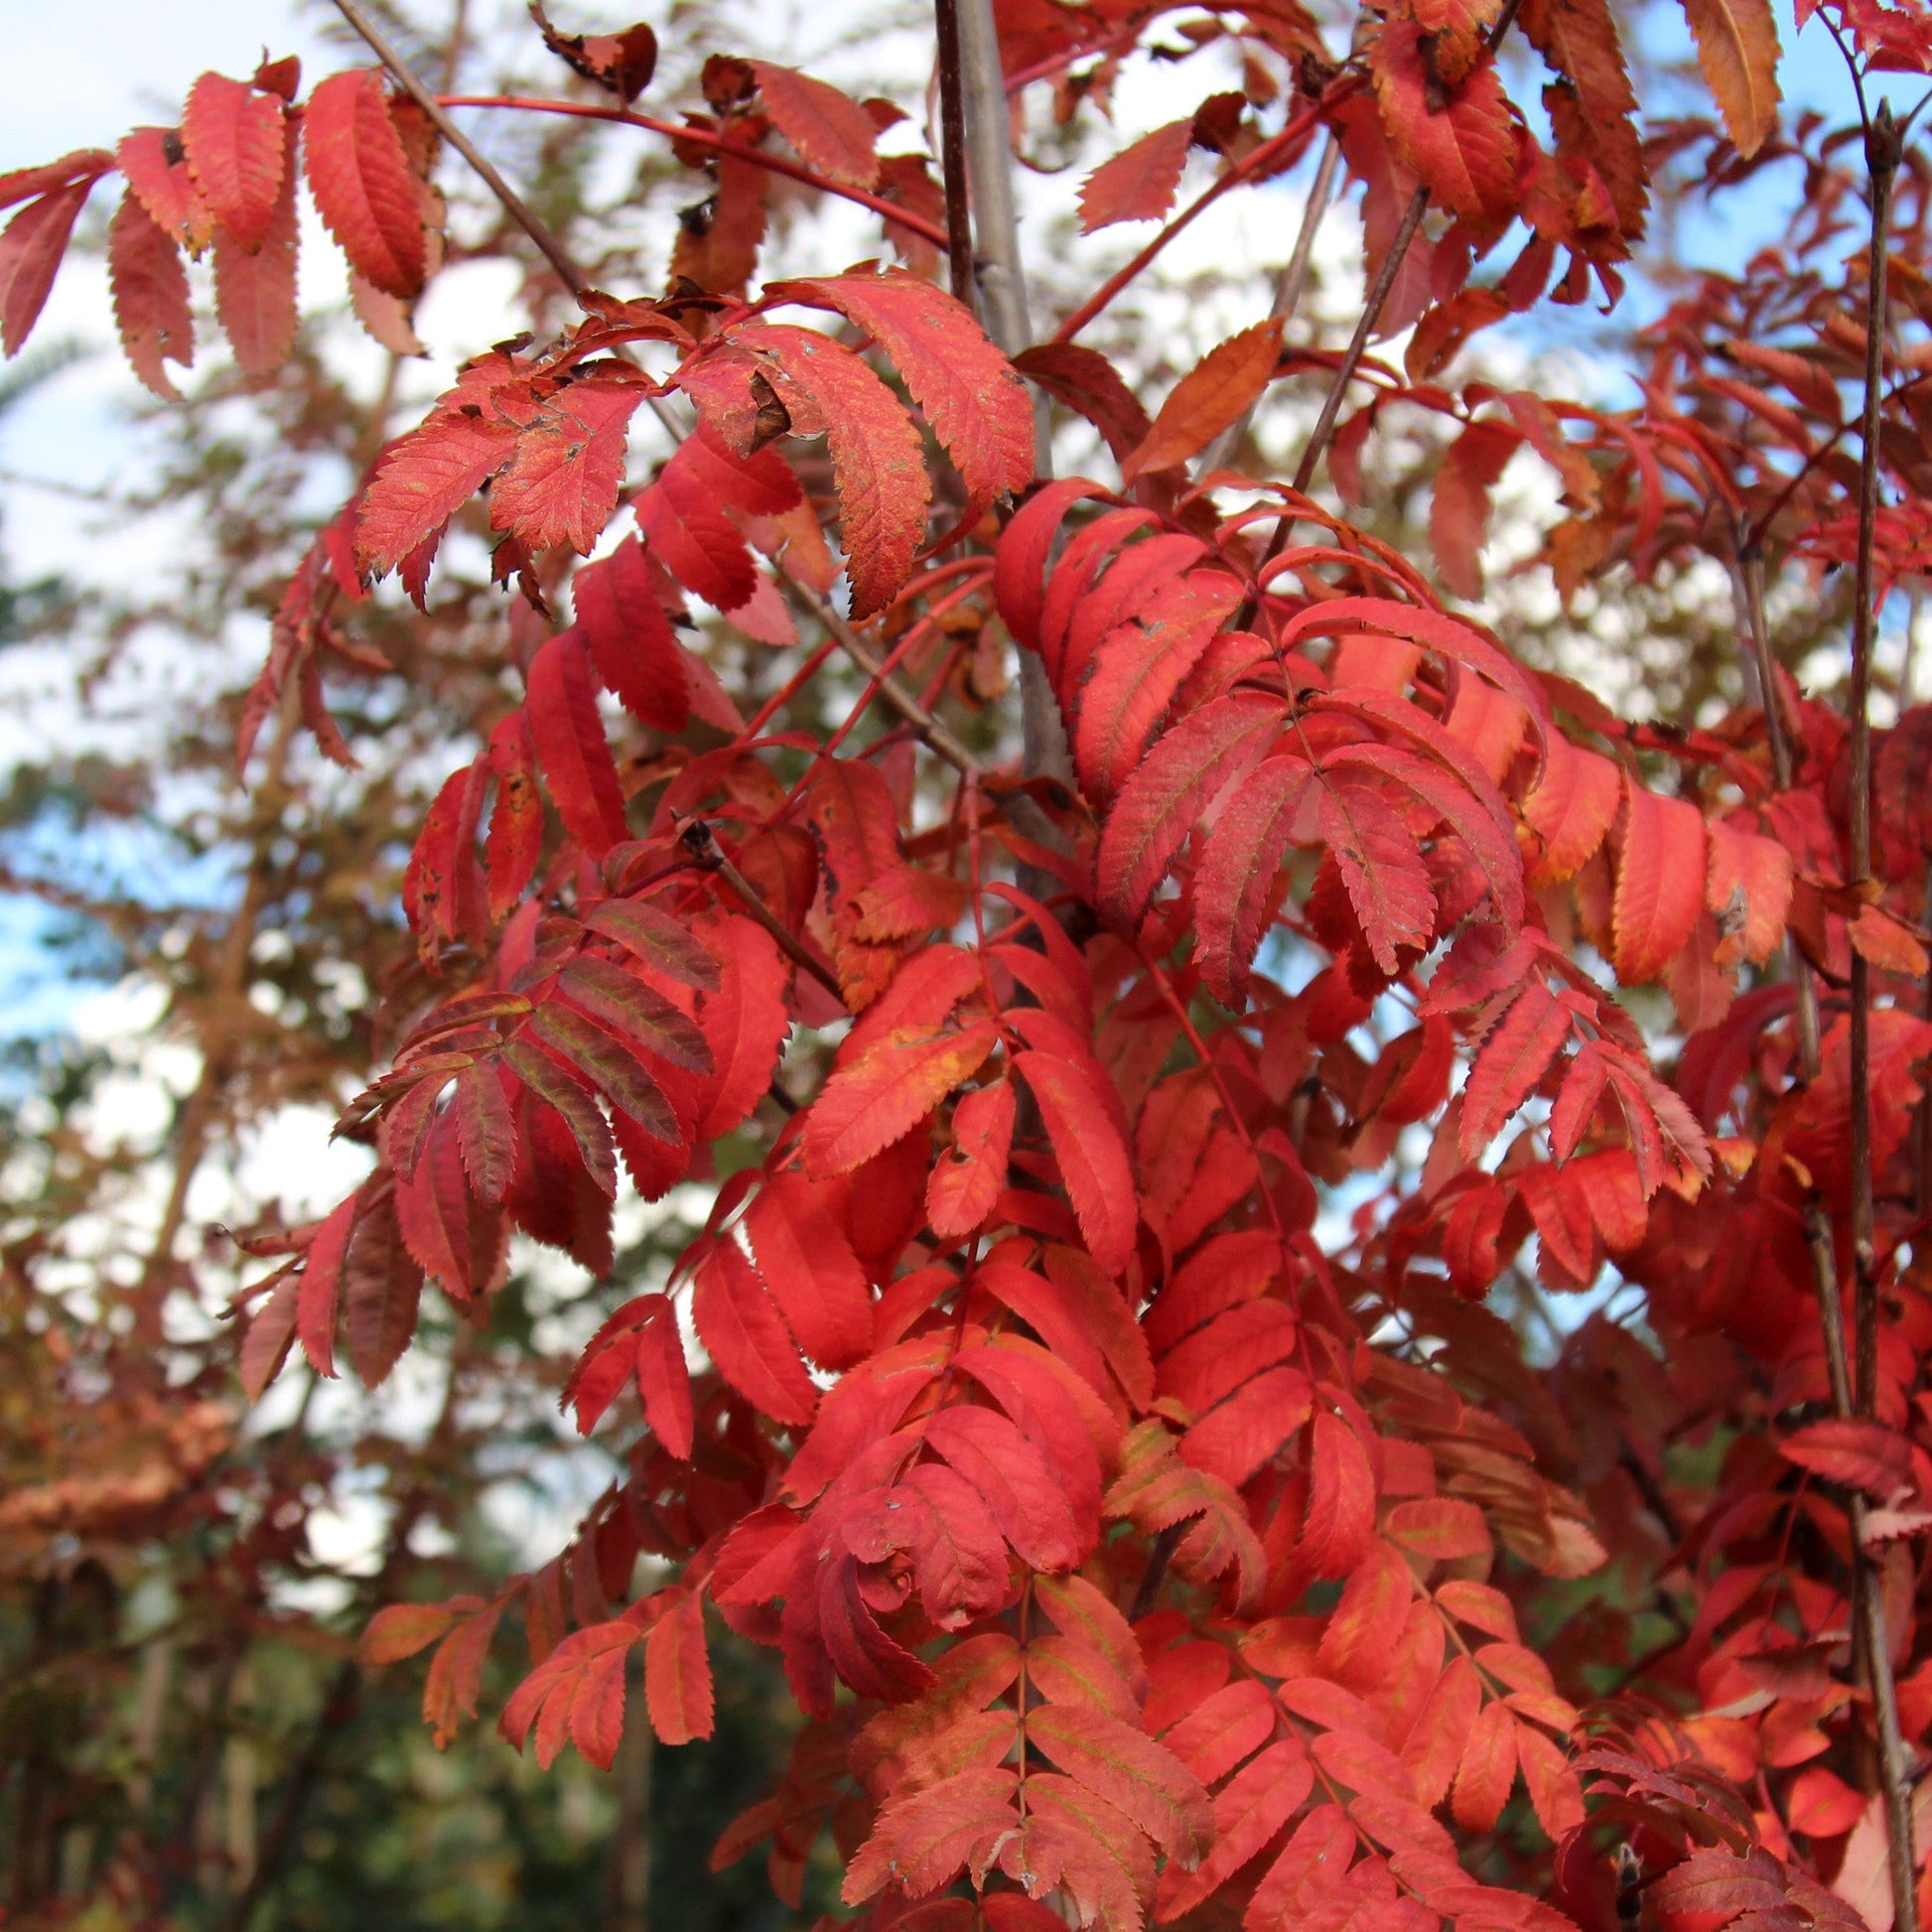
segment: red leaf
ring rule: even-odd
[[[872,1353],[873,1306],[865,1275],[823,1188],[800,1173],[782,1172],[768,1175],[747,1213],[745,1227],[759,1272],[770,1289],[802,1350],[823,1367],[845,1370]]]
[[[960,520],[969,526],[995,498],[1020,495],[1034,477],[1035,429],[1032,402],[1022,379],[961,303],[931,283],[898,270],[880,275],[856,275],[780,285],[774,292],[821,303],[844,313],[886,349],[966,483],[969,500]]]
[[[905,583],[924,532],[930,489],[918,434],[906,410],[860,356],[825,336],[789,326],[754,323],[733,331],[733,340],[759,350],[773,388],[789,410],[796,434],[827,434],[840,504],[841,526],[855,621],[872,616],[892,602]]]
[[[880,167],[875,150],[877,127],[866,110],[839,89],[790,68],[756,60],[745,62],[756,77],[764,110],[782,135],[811,167],[835,180],[868,190],[876,185]]]
[[[1476,1159],[1531,1093],[1569,1037],[1573,1014],[1538,980],[1528,984],[1481,1045],[1463,1090],[1459,1143],[1466,1159]]]
[[[407,302],[421,290],[427,270],[427,251],[418,187],[394,123],[381,69],[363,69],[332,75],[315,87],[304,113],[304,140],[310,185],[320,213],[356,273],[380,292]]]
[[[659,1741],[670,1746],[712,1736],[714,1728],[714,1695],[704,1630],[701,1594],[687,1587],[653,1625],[645,1639],[645,1686],[648,1717]]]
[[[1102,905],[1121,925],[1138,926],[1171,865],[1205,810],[1222,788],[1260,762],[1283,727],[1284,715],[1280,700],[1258,693],[1243,693],[1210,702],[1162,737],[1123,787],[1103,828],[1096,868]]]
[[[1313,776],[1312,766],[1301,757],[1276,757],[1265,759],[1233,793],[1206,838],[1193,892],[1202,978],[1218,1000],[1237,1011],[1246,1002],[1252,964],[1274,912],[1276,882],[1307,787]]]
[[[858,1905],[895,1880],[912,1897],[924,1896],[957,1877],[976,1846],[994,1843],[1003,1831],[1019,1827],[1012,1800],[1019,1779],[1011,1768],[966,1770],[888,1803],[879,1815],[871,1835],[850,1861],[840,1894],[847,1904]]]
[[[1089,233],[1114,222],[1165,218],[1172,207],[1192,141],[1194,121],[1191,115],[1153,130],[1095,168],[1083,184],[1079,196],[1082,232]]]
[[[1002,1081],[963,1095],[954,1108],[952,1119],[953,1146],[942,1154],[929,1175],[926,1194],[927,1225],[943,1240],[959,1239],[981,1225],[994,1208],[1007,1179],[1009,1155],[1017,1108],[1016,1091],[1010,1082]]]
[[[729,918],[715,929],[721,941],[722,971],[720,988],[701,1008],[700,1019],[716,1069],[695,1138],[708,1141],[738,1126],[766,1091],[790,1021],[784,1005],[786,968],[773,940],[748,918]]]
[[[1684,11],[1695,40],[1704,76],[1722,112],[1727,134],[1740,156],[1754,155],[1776,127],[1779,98],[1778,68],[1780,50],[1777,27],[1768,0],[1684,0]]]
[[[1704,820],[1697,806],[1687,799],[1661,797],[1633,778],[1628,778],[1616,870],[1612,962],[1620,982],[1629,986],[1657,978],[1690,938],[1703,908],[1707,862]]]
[[[298,327],[296,291],[298,241],[293,165],[285,166],[280,190],[264,237],[256,248],[246,248],[221,226],[212,237],[216,312],[243,374],[259,380],[281,366],[293,348]],[[285,124],[282,140],[294,143],[294,123]]]
[[[1494,1701],[1483,1708],[1469,1731],[1459,1760],[1452,1796],[1452,1811],[1457,1824],[1467,1831],[1481,1834],[1493,1828],[1513,1785],[1517,1769],[1516,1723],[1507,1706]]]
[[[1615,820],[1621,798],[1622,774],[1611,760],[1595,753],[1576,747],[1560,734],[1552,731],[1547,740],[1547,762],[1541,779],[1523,802],[1524,818],[1544,843],[1535,878],[1539,885],[1563,883],[1574,876],[1597,850]]]
[[[1805,1426],[1779,1442],[1779,1452],[1789,1461],[1828,1478],[1858,1488],[1881,1502],[1912,1480],[1910,1444],[1895,1431],[1875,1422],[1825,1420]]]
[[[673,1456],[689,1461],[694,1447],[694,1409],[690,1375],[674,1316],[667,1307],[638,1336],[634,1370],[647,1422],[652,1432]]]
[[[359,1191],[338,1206],[320,1226],[309,1248],[300,1283],[296,1328],[305,1354],[318,1375],[335,1375],[334,1339],[343,1267],[360,1200]]]
[[[1162,1876],[1157,1915],[1163,1922],[1176,1918],[1206,1899],[1265,1848],[1309,1796],[1313,1787],[1314,1769],[1301,1740],[1290,1737],[1274,1742],[1245,1765],[1213,1799],[1213,1850],[1193,1873],[1183,1878],[1179,1866],[1171,1864]]]
[[[1036,1446],[1009,1419],[986,1408],[954,1406],[938,1411],[927,1424],[926,1443],[981,1494],[1005,1537],[1025,1563],[1039,1571],[1062,1572],[1075,1569],[1092,1547],[1097,1524],[1076,1525],[1059,1478]]]
[[[589,856],[596,860],[627,836],[618,772],[597,708],[582,634],[569,630],[545,641],[530,666],[527,708],[534,746],[553,799],[568,831]]]
[[[615,512],[624,473],[628,420],[645,398],[643,388],[636,382],[587,377],[546,404],[543,415],[517,435],[509,465],[492,486],[489,502],[490,527],[512,533],[532,551],[565,545],[587,555]]]
[[[249,1401],[257,1402],[283,1366],[295,1337],[301,1283],[300,1275],[286,1272],[250,1319],[239,1351],[238,1374]]]
[[[1133,1251],[1139,1224],[1138,1203],[1128,1152],[1099,1084],[1107,1078],[1101,1068],[1046,1051],[1024,1050],[1013,1054],[1014,1068],[1026,1081],[1037,1105],[1065,1186],[1092,1257],[1110,1274],[1119,1274]]]
[[[601,680],[640,723],[668,732],[682,731],[689,717],[689,688],[681,652],[655,592],[643,547],[635,537],[626,537],[608,557],[581,567],[572,583],[578,625],[586,636]]]
[[[941,1629],[956,1629],[999,1610],[1007,1600],[1009,1568],[1008,1547],[988,1503],[970,1481],[950,1467],[926,1462],[906,1471],[901,1481],[846,1521],[844,1533],[848,1546],[866,1563],[883,1563],[901,1550],[911,1559],[914,1581],[926,1615]]]
[[[179,393],[163,367],[167,359],[189,367],[194,358],[194,330],[187,275],[174,240],[156,224],[138,197],[131,190],[124,195],[108,231],[108,265],[116,324],[125,352],[137,376],[151,391],[167,400],[179,400]]]
[[[1447,450],[1436,478],[1430,512],[1430,539],[1443,580],[1459,596],[1471,600],[1481,597],[1483,587],[1480,555],[1486,541],[1491,491],[1523,439],[1520,432],[1502,423],[1478,422],[1469,424]]]
[[[1240,597],[1239,585],[1221,573],[1203,571],[1168,586],[1155,604],[1101,636],[1089,664],[1078,661],[1072,639],[1058,675],[1062,698],[1078,713],[1073,733],[1075,764],[1082,790],[1103,807],[1113,799],[1142,762],[1148,742],[1185,679]]]
[[[1514,212],[1517,149],[1506,98],[1493,63],[1476,65],[1439,107],[1437,81],[1424,46],[1425,28],[1415,19],[1391,18],[1384,25],[1369,58],[1382,118],[1393,151],[1413,168],[1440,204],[1462,216],[1493,219]]]
[[[795,1427],[810,1423],[818,1397],[772,1298],[743,1253],[728,1240],[714,1241],[697,1267],[692,1308],[699,1338],[728,1381],[773,1421]]]
[[[979,1022],[957,1033],[925,1029],[891,1033],[852,1063],[837,1069],[809,1110],[801,1142],[807,1171],[822,1176],[848,1173],[900,1139],[978,1069],[1000,1036],[993,1022]]]
[[[0,235],[0,343],[8,356],[19,353],[45,305],[74,224],[90,191],[94,177],[55,190],[24,206]]]
[[[249,253],[259,249],[268,238],[288,164],[284,127],[285,106],[279,98],[217,73],[207,72],[192,85],[184,110],[181,137],[189,169],[203,199],[236,244]]]
[[[1324,780],[1317,802],[1321,832],[1335,858],[1369,948],[1384,972],[1393,976],[1399,968],[1399,951],[1425,949],[1434,931],[1437,907],[1429,874],[1414,835],[1379,790],[1351,779]]]
[[[1208,1853],[1214,1834],[1214,1811],[1205,1791],[1179,1760],[1142,1732],[1100,1713],[1075,1706],[1045,1704],[1028,1715],[1028,1738],[1072,1778],[1116,1806],[1142,1830],[1183,1870],[1192,1870]]]
[[[363,566],[375,576],[386,574],[442,528],[509,459],[517,434],[508,423],[453,411],[432,416],[420,429],[391,447],[363,496],[356,527],[356,555]]]

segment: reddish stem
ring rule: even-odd
[[[856,186],[836,182],[802,165],[708,130],[675,124],[629,110],[596,104],[533,96],[448,94],[437,97],[442,107],[495,108],[550,113],[633,126],[729,155],[869,208],[944,250],[949,246],[946,230],[908,208]]]
[[[1201,194],[1190,206],[1167,224],[1130,262],[1103,283],[1093,296],[1060,325],[1051,340],[1054,344],[1070,342],[1114,300],[1183,229],[1220,197],[1264,169],[1296,141],[1307,138],[1328,107],[1361,84],[1352,78],[1291,119],[1277,135],[1262,143]]]

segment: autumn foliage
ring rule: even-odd
[[[481,1311],[524,1235],[611,1279],[613,1199],[706,1182],[709,1217],[666,1280],[612,1282],[562,1402],[621,1449],[624,1473],[549,1565],[492,1594],[384,1606],[361,1638],[370,1667],[428,1653],[424,1714],[445,1739],[474,1712],[489,1646],[526,1647],[527,1675],[493,1718],[514,1746],[610,1764],[627,1723],[681,1746],[712,1734],[714,1646],[773,1646],[803,1720],[783,1782],[719,1841],[719,1865],[759,1852],[788,1901],[826,1831],[859,1924],[946,1932],[1152,1924],[1473,1932],[1781,1932],[1915,1924],[1932,1691],[1923,1571],[1931,1516],[1927,919],[1932,709],[1867,729],[1871,619],[1932,567],[1932,174],[1875,118],[1865,140],[1781,120],[1767,0],[1684,0],[1715,117],[1645,121],[1607,0],[1391,5],[1320,21],[1290,0],[1221,9],[1016,0],[997,9],[1007,90],[1074,122],[1163,34],[1234,49],[1248,76],[1092,169],[1081,224],[1165,223],[1282,177],[1331,140],[1361,197],[1372,350],[1296,346],[1280,314],[1232,334],[1153,408],[1082,336],[1145,263],[1003,346],[970,274],[941,285],[966,183],[877,141],[898,111],[762,59],[711,57],[698,104],[653,103],[651,35],[545,37],[589,88],[576,105],[669,139],[707,189],[654,289],[576,286],[567,324],[490,347],[371,463],[287,584],[238,750],[293,707],[325,756],[348,760],[326,682],[372,674],[357,625],[397,595],[433,608],[446,543],[487,540],[516,687],[434,796],[402,882],[385,1062],[341,1118],[370,1173],[318,1223],[253,1235],[237,1374],[254,1399],[294,1360],[379,1384],[410,1345],[426,1291]],[[179,121],[1,180],[0,325],[20,348],[93,189],[120,193],[107,237],[116,324],[139,378],[165,397],[194,358],[193,278],[205,275],[239,371],[267,385],[296,345],[297,197],[312,196],[370,334],[399,350],[444,251],[440,121],[374,61],[304,88],[291,62],[196,82]],[[1493,489],[1525,449],[1557,480],[1536,559],[1565,597],[1666,583],[1708,558],[1735,582],[1741,704],[1635,724],[1476,620]],[[1805,232],[1737,273],[1687,277],[1638,340],[1637,407],[1455,376],[1458,354],[1508,319],[1621,297],[1652,198],[1798,158],[1808,173]],[[775,183],[859,206],[896,261],[759,280]],[[1765,597],[1854,575],[1850,707],[1800,686],[1772,650]],[[1804,32],[1870,71],[1932,68],[1932,21],[1914,7],[1834,0]],[[1436,438],[1427,555],[1378,534],[1379,440],[1398,415]],[[1292,484],[1242,468],[1250,407],[1293,386],[1332,402]],[[800,730],[787,707],[856,663],[864,684],[835,729]],[[1094,429],[1096,476],[1048,476],[1041,422]],[[972,749],[1012,647],[1035,710]],[[706,642],[722,628],[770,654],[757,690],[733,688]],[[1485,1300],[1505,1281],[1555,1317],[1533,1345]],[[54,1490],[0,1505],[15,1533],[67,1521]]]

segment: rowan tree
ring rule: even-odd
[[[140,379],[174,403],[205,276],[231,355],[177,419],[233,440],[191,496],[209,542],[208,615],[259,601],[260,671],[183,769],[233,759],[248,788],[200,834],[249,853],[239,910],[139,920],[203,1045],[152,1237],[72,1294],[76,1221],[115,1217],[117,1157],[51,1108],[37,1205],[9,1233],[10,1583],[37,1593],[13,1888],[24,1911],[101,1895],[139,1924],[182,1909],[163,1855],[134,1828],[75,1850],[47,1773],[136,1546],[198,1530],[174,1571],[222,1699],[326,1493],[354,1462],[383,1471],[387,1538],[315,1736],[411,1656],[439,1744],[480,1708],[542,1765],[714,1737],[714,1659],[774,1651],[800,1721],[776,1786],[722,1833],[717,1869],[759,1853],[780,1902],[881,1930],[1168,1925],[1525,1932],[1916,1927],[1925,1889],[1932,1311],[1918,1240],[1932,1195],[1929,708],[1877,649],[1932,560],[1930,172],[1875,79],[1932,71],[1932,16],[1867,0],[1805,8],[1797,30],[1854,76],[1859,125],[1781,114],[1768,0],[1685,0],[1704,112],[1601,0],[1336,9],[935,0],[925,98],[865,97],[680,23],[596,34],[531,9],[552,86],[462,92],[457,62],[337,0],[363,52],[310,85],[288,60],[197,81],[178,122],[0,179],[0,336],[20,349],[97,185],[118,330]],[[1271,307],[1183,367],[1137,304],[1170,244],[1214,205],[1298,182],[1304,217]],[[334,1103],[365,1176],[315,1220],[195,1228],[190,1183],[213,1140],[291,1099]],[[503,1458],[539,1453],[543,1396],[607,1446],[613,1477],[562,1549],[506,1580],[416,1535],[463,1519]],[[413,308],[452,261],[513,262],[529,324],[412,408]],[[297,324],[298,200],[306,194],[346,265],[353,316],[388,357],[375,401],[353,395]],[[1645,256],[1654,202],[1745,207],[1779,174],[1802,183],[1790,235],[1732,272]],[[359,1438],[327,1413],[335,1377],[378,1388],[423,1346],[448,1361],[429,1426]],[[1560,310],[1621,361],[1635,405],[1491,348]],[[1338,333],[1303,311],[1323,218],[1359,196],[1363,294]],[[1015,219],[1014,158],[1082,168],[1078,228],[1046,251]],[[602,1321],[562,1363],[542,1332],[544,1247],[568,1258]],[[1484,576],[1492,498],[1521,452],[1541,465],[1512,581]],[[243,1926],[286,1864],[314,1771],[296,1763],[267,1857],[228,1901]],[[1152,64],[1183,114],[1122,142],[1109,106]],[[527,126],[525,197],[465,134],[478,109]],[[818,252],[861,223],[870,260]]]

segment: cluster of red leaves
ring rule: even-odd
[[[582,1431],[641,1408],[624,1474],[557,1560],[494,1596],[384,1609],[364,1640],[378,1664],[433,1646],[424,1710],[443,1740],[471,1711],[500,1618],[518,1610],[532,1662],[501,1728],[610,1764],[639,1644],[649,1724],[667,1744],[711,1733],[706,1616],[778,1651],[805,1719],[782,1787],[726,1833],[721,1862],[768,1842],[773,1884],[795,1903],[812,1843],[829,1829],[865,1924],[933,1932],[1160,1922],[1538,1932],[1612,1922],[1605,1830],[1621,1833],[1672,1932],[1834,1932],[1877,1911],[1882,1817],[1845,1777],[1870,1725],[1845,1667],[1852,1490],[1893,1616],[1908,1740],[1932,1730],[1932,1660],[1917,1657],[1915,1540],[1932,1528],[1931,1321],[1915,1289],[1890,1305],[1872,1419],[1818,1421],[1828,1390],[1812,1306],[1820,1220],[1850,1255],[1849,1024],[1829,1014],[1818,1078],[1797,1080],[1793,987],[1761,974],[1789,937],[1829,991],[1863,957],[1888,1000],[1872,1017],[1872,1158],[1887,1203],[1910,1198],[1908,1131],[1932,1025],[1911,1016],[1922,946],[1932,717],[1908,714],[1880,757],[1881,880],[1849,886],[1842,721],[1781,685],[1798,769],[1780,790],[1756,710],[1692,733],[1633,729],[1447,608],[1411,561],[1300,492],[1185,469],[1286,367],[1275,323],[1223,343],[1150,415],[1100,354],[1060,341],[1017,367],[1101,426],[1123,482],[1035,482],[1032,399],[965,308],[916,273],[861,268],[743,294],[755,269],[774,132],[821,185],[915,208],[914,173],[875,153],[882,115],[789,69],[716,58],[682,138],[717,183],[663,301],[586,295],[574,329],[478,357],[317,537],[285,600],[242,746],[293,677],[324,748],[346,757],[320,697],[319,652],[358,662],[343,615],[392,570],[420,606],[443,538],[483,491],[499,581],[569,586],[573,612],[522,662],[525,695],[438,793],[408,869],[404,909],[439,993],[401,1017],[394,1061],[344,1116],[378,1163],[349,1200],[278,1243],[241,1350],[252,1393],[291,1353],[379,1382],[412,1338],[424,1285],[472,1309],[503,1280],[512,1229],[608,1275],[620,1167],[648,1199],[693,1173],[765,1097],[790,1031],[849,1021],[823,1083],[727,1182],[669,1280],[610,1313],[564,1389]],[[1211,26],[1297,63],[1306,106],[1264,140],[1260,83],[1144,137],[1088,181],[1086,224],[1165,216],[1195,147],[1221,159],[1215,192],[1287,165],[1324,122],[1362,183],[1372,262],[1418,188],[1447,218],[1404,265],[1384,325],[1416,324],[1404,373],[1377,363],[1330,456],[1342,497],[1360,499],[1363,442],[1396,401],[1453,422],[1431,518],[1443,580],[1472,596],[1490,489],[1520,447],[1551,464],[1571,513],[1547,541],[1559,585],[1691,553],[1719,506],[1765,537],[1838,556],[1849,345],[1825,328],[1840,288],[1710,281],[1659,327],[1645,407],[1622,415],[1436,379],[1471,331],[1540,299],[1614,289],[1649,194],[1616,28],[1601,0],[1529,0],[1521,25],[1550,68],[1548,155],[1504,93],[1488,41],[1502,10],[1390,7],[1340,72],[1292,5]],[[181,125],[0,182],[21,211],[0,241],[6,345],[25,338],[91,181],[118,165],[130,184],[110,244],[122,335],[146,381],[191,349],[182,248],[213,250],[217,305],[245,371],[266,372],[292,342],[295,144],[366,314],[399,320],[437,257],[430,142],[373,71],[325,79],[299,111],[285,65],[196,85]],[[825,594],[843,569],[851,617],[953,659],[992,625],[1039,662],[1067,733],[1071,788],[962,764],[944,822],[913,833],[898,764],[750,722],[678,631],[694,599],[768,646],[797,645],[786,588]],[[1583,1715],[1590,1658],[1524,1642],[1549,1588],[1672,1554],[1699,1605],[1653,1677],[1673,1716]],[[1544,1381],[1482,1301],[1531,1239],[1544,1288],[1641,1283],[1666,1361],[1597,1315]],[[1688,13],[1734,150],[1773,153],[1775,40],[1761,0],[1692,0]],[[1159,10],[1013,8],[1005,53],[1020,85],[1120,57]],[[1710,1426],[1732,1457],[1708,1518],[1673,1521],[1664,1446]],[[649,79],[654,42],[556,35],[553,50],[628,102]],[[628,485],[630,418],[677,393],[700,423],[644,487]],[[1688,1042],[1666,1080],[1621,996],[1655,983]],[[1899,436],[1898,570],[1916,570],[1921,453]],[[836,560],[795,442],[825,438]],[[1322,1186],[1357,1199],[1349,1238],[1314,1238]],[[1492,288],[1468,277],[1519,218],[1530,237]],[[1912,1224],[1888,1206],[1878,1269],[1897,1274]],[[832,313],[845,337],[771,319],[781,307]],[[1391,1156],[1420,1127],[1428,1157],[1399,1184]],[[1752,381],[1684,348],[1717,335]],[[676,1580],[629,1601],[640,1555]],[[993,554],[933,560],[978,531]]]

